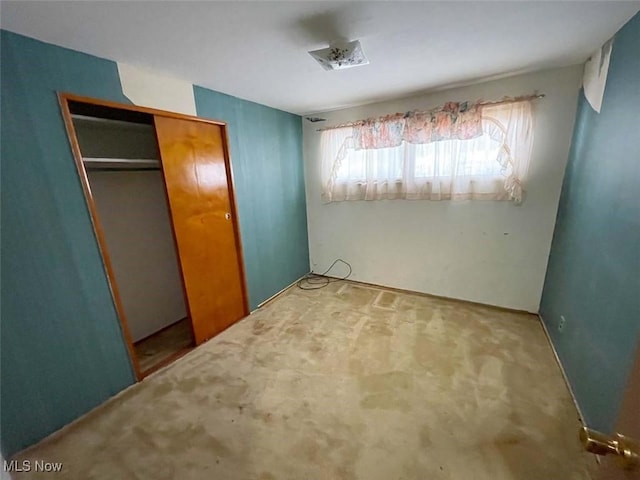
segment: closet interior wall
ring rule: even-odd
[[[164,183],[158,160],[160,156],[152,124],[93,118],[74,115],[73,122],[95,204],[133,342],[139,341],[188,316],[168,208]]]

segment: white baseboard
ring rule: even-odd
[[[265,305],[273,300],[294,285],[311,273],[310,271],[302,276],[273,295],[259,304],[258,305],[251,313],[255,312],[256,311]]]
[[[546,325],[540,313],[537,314],[537,315],[542,326],[548,342],[553,352],[556,361],[559,367],[563,377],[565,383],[569,391],[579,416],[579,418],[583,426],[587,426],[586,421],[576,397],[574,392],[568,379],[568,377],[552,340]]]

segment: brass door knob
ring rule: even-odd
[[[636,468],[640,465],[640,447],[637,441],[618,433],[610,436],[583,426],[579,432],[580,439],[586,450],[597,455],[604,455],[615,454],[620,458],[624,468],[630,470]]]

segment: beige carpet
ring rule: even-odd
[[[139,365],[140,371],[145,372],[155,367],[177,353],[189,348],[194,345],[191,323],[190,318],[185,318],[162,330],[138,342],[134,346]]]
[[[537,317],[462,303],[397,293],[344,282],[316,291],[303,291],[294,287],[273,302],[184,357],[121,394],[82,419],[16,458],[64,462],[63,474],[18,475],[14,478],[133,479],[281,479],[312,480],[327,479],[584,480],[595,463],[577,442],[578,417]]]

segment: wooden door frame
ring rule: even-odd
[[[640,403],[640,339],[636,344],[636,346],[633,363],[624,387],[623,397],[621,401],[613,433],[619,433],[627,436],[637,441],[640,440],[640,418],[637,413],[637,407]],[[597,479],[602,480],[630,480],[637,479],[640,474],[640,467],[636,467],[635,471],[623,470],[617,461],[620,459],[610,457],[613,455],[607,455],[602,460],[603,464],[597,474]]]
[[[241,279],[244,315],[249,315],[249,308],[244,259],[238,219],[235,195],[235,186],[230,156],[229,140],[226,122],[156,109],[125,104],[63,92],[58,92],[58,99],[71,148],[89,212],[92,225],[103,263],[107,280],[113,301],[120,323],[133,370],[137,381],[143,380],[145,374],[140,370],[128,322],[121,299],[107,247],[103,229],[100,223],[95,201],[91,189],[87,173],[84,164],[69,105],[71,101],[123,110],[205,123],[221,126],[223,132],[222,139],[229,197]],[[188,299],[184,291],[184,279],[182,279],[183,293],[188,310],[189,308]],[[175,247],[175,231],[171,227]],[[168,199],[165,185],[165,195],[168,205]],[[183,275],[181,265],[179,265],[180,274]]]

